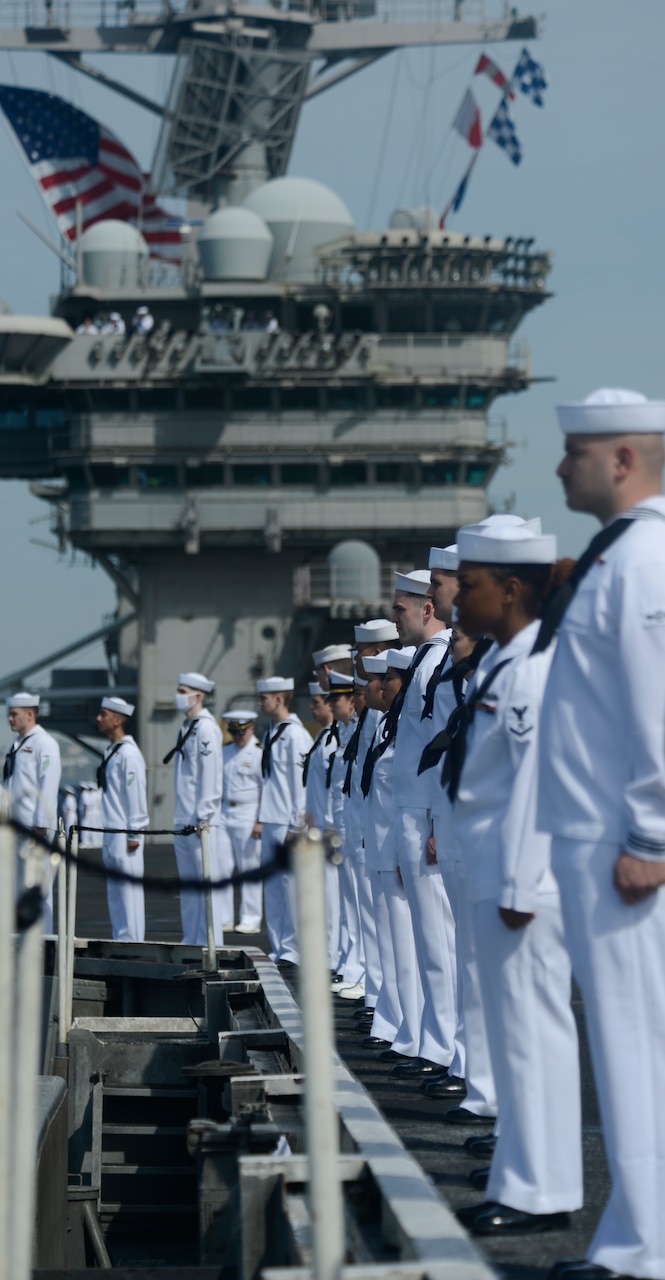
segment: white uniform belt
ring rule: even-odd
[[[251,799],[236,801],[225,801],[223,804],[223,812],[227,812],[229,809],[233,809],[249,807],[253,807],[257,805],[259,798],[258,793],[257,796]]]

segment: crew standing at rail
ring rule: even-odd
[[[560,616],[546,614],[538,644],[545,645],[564,613],[542,711],[539,825],[552,834],[552,866],[560,886],[567,941],[583,999],[612,1187],[586,1259],[556,1264],[553,1274],[566,1280],[595,1280],[616,1275],[653,1279],[665,1276],[665,983],[665,584],[665,501],[662,490],[665,402],[650,402],[637,392],[603,388],[583,402],[558,407],[559,424],[565,435],[565,455],[558,470],[570,509],[595,515],[603,526],[571,574],[572,598],[560,600]]]
[[[18,692],[7,699],[9,726],[17,736],[5,759],[4,770],[4,784],[10,795],[10,813],[13,818],[44,838],[52,839],[57,827],[58,797],[61,775],[60,751],[57,741],[38,724],[40,696],[26,692]],[[43,925],[45,933],[53,932],[53,895],[50,868],[45,866]],[[17,893],[23,888],[24,859],[19,856],[17,860]]]
[[[223,748],[223,794],[220,836],[222,854],[221,863],[223,867],[230,865],[239,873],[257,869],[261,862],[261,827],[258,816],[262,785],[261,760],[261,746],[255,734],[256,711],[235,708],[224,716],[231,739]],[[260,932],[262,913],[262,886],[260,882],[243,882],[240,895],[240,919],[235,931],[241,934],[256,934]]]
[[[109,742],[98,772],[98,784],[102,792],[101,824],[104,829],[102,855],[105,867],[142,879],[144,871],[143,838],[139,833],[148,826],[145,761],[135,740],[127,731],[128,720],[134,714],[134,706],[119,697],[110,695],[103,698],[96,720],[99,731]],[[143,942],[145,935],[145,910],[143,885],[107,879],[107,897],[113,939]]]
[[[179,828],[207,826],[211,878],[215,880],[232,873],[232,858],[226,866],[221,864],[219,844],[223,774],[221,730],[210,711],[204,707],[205,698],[214,690],[214,682],[197,672],[179,673],[175,701],[176,708],[184,717],[175,746],[166,754],[163,764],[175,760],[174,782],[175,792],[174,827]],[[197,946],[207,942],[205,896],[201,890],[182,888],[180,898],[183,943]],[[202,880],[203,874],[201,836],[197,830],[189,835],[174,835],[174,847],[179,876],[186,880]],[[215,942],[222,946],[224,928],[233,928],[233,896],[231,887],[213,892],[212,901]]]
[[[280,848],[297,834],[305,823],[305,791],[302,765],[303,759],[313,744],[312,739],[297,715],[289,711],[294,689],[293,678],[273,676],[257,682],[259,709],[271,721],[263,737],[262,764],[263,785],[258,818],[262,825],[262,863],[269,866],[278,855]],[[299,952],[295,932],[292,875],[284,868],[271,874],[264,880],[264,911],[273,960],[289,965],[299,964]]]

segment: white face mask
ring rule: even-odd
[[[177,710],[185,715],[190,710],[193,704],[190,700],[192,695],[184,693],[176,693],[175,698],[175,705]]]

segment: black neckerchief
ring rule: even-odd
[[[303,777],[303,785],[306,785],[313,755],[326,734],[329,732],[330,726],[326,725],[320,730],[312,746],[306,754],[302,757]]]
[[[449,642],[441,661],[434,669],[429,679],[425,693],[423,710],[421,714],[421,721],[432,717],[436,691],[440,682],[446,678],[446,673],[444,669],[451,652],[451,646]]]
[[[105,792],[107,788],[106,770],[109,763],[112,758],[119,750],[126,740],[124,736],[114,745],[109,753],[103,759],[96,772],[97,784],[100,789]]]
[[[16,756],[18,752],[23,746],[33,735],[34,731],[32,733],[26,734],[24,738],[13,744],[10,748],[6,756],[3,769],[3,781],[6,782],[12,777],[14,771]]]
[[[262,774],[263,778],[269,778],[271,773],[271,758],[272,748],[284,732],[288,726],[290,722],[288,719],[280,723],[272,738],[270,735],[270,730],[267,730],[264,739],[262,754]]]
[[[183,733],[182,727],[179,731],[176,744],[166,755],[163,759],[163,764],[168,765],[177,753],[184,759],[184,746],[188,738],[195,730],[199,718],[197,717],[190,724],[186,732]]]
[[[374,769],[378,761],[394,741],[394,737],[383,736],[378,743],[376,740],[379,727],[385,732],[385,722],[383,726],[377,726],[371,743],[364,761],[361,778],[361,790],[364,798],[366,799],[370,791]]]
[[[474,718],[477,705],[489,690],[494,680],[501,670],[513,660],[509,658],[501,661],[493,666],[481,683],[473,692],[453,713],[449,721],[455,720],[442,771],[442,785],[447,786],[450,801],[454,801],[457,795],[465,758],[467,735]]]
[[[418,768],[418,775],[439,764],[441,758],[450,745],[455,731],[458,711],[464,700],[464,683],[477,668],[482,658],[494,642],[484,637],[477,642],[471,654],[450,667],[442,676],[440,683],[452,682],[457,705],[449,717],[446,725],[424,748]]]
[[[383,737],[390,740],[396,736],[398,720],[405,700],[406,695],[417,669],[432,646],[432,641],[423,644],[414,657],[411,664],[407,670],[400,689],[387,713],[383,729]]]
[[[350,796],[353,767],[357,758],[359,749],[361,732],[367,717],[369,708],[365,706],[360,714],[355,730],[345,748],[343,755],[343,759],[346,765],[346,770],[342,790],[342,794],[346,796]]]
[[[596,534],[585,551],[579,559],[566,581],[562,583],[546,602],[539,631],[531,651],[532,654],[544,651],[548,648],[560,626],[566,611],[580,583],[598,557],[634,523],[632,516],[615,520]]]

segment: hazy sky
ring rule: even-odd
[[[521,96],[512,111],[525,156],[517,169],[490,140],[482,150],[464,206],[448,225],[473,234],[532,236],[555,257],[549,285],[555,296],[527,319],[517,336],[530,344],[533,376],[556,379],[495,403],[492,417],[506,419],[513,461],[495,480],[490,496],[499,505],[513,493],[520,515],[541,515],[546,528],[559,534],[561,552],[577,555],[593,528],[590,520],[567,513],[553,472],[561,449],[552,406],[559,400],[580,398],[599,384],[635,387],[651,397],[665,398],[663,339],[665,237],[662,52],[665,12],[662,0],[555,0],[546,14],[542,39],[530,47],[544,65],[551,83],[543,111]],[[304,111],[289,172],[318,178],[339,191],[360,227],[384,225],[395,206],[432,201],[440,209],[452,193],[470,153],[449,127],[479,54],[477,46],[399,52],[310,103]],[[3,548],[0,581],[8,619],[0,640],[0,672],[8,672],[95,627],[113,607],[115,593],[101,571],[34,544],[34,539],[50,542],[46,508],[20,482],[1,483],[0,530]],[[0,128],[0,163],[2,167],[0,293],[16,312],[45,312],[59,281],[59,262],[15,217],[20,208],[53,237],[57,231],[7,130]],[[43,56],[0,54],[1,81],[48,89],[69,98],[114,130],[149,168],[159,120]],[[165,59],[105,58],[97,65],[162,100],[171,70]],[[486,126],[498,97],[488,81],[473,81]],[[487,50],[510,73],[521,46],[507,43]],[[95,663],[100,655],[90,652],[73,660],[74,665]],[[498,0],[487,0],[488,15],[500,11]]]

